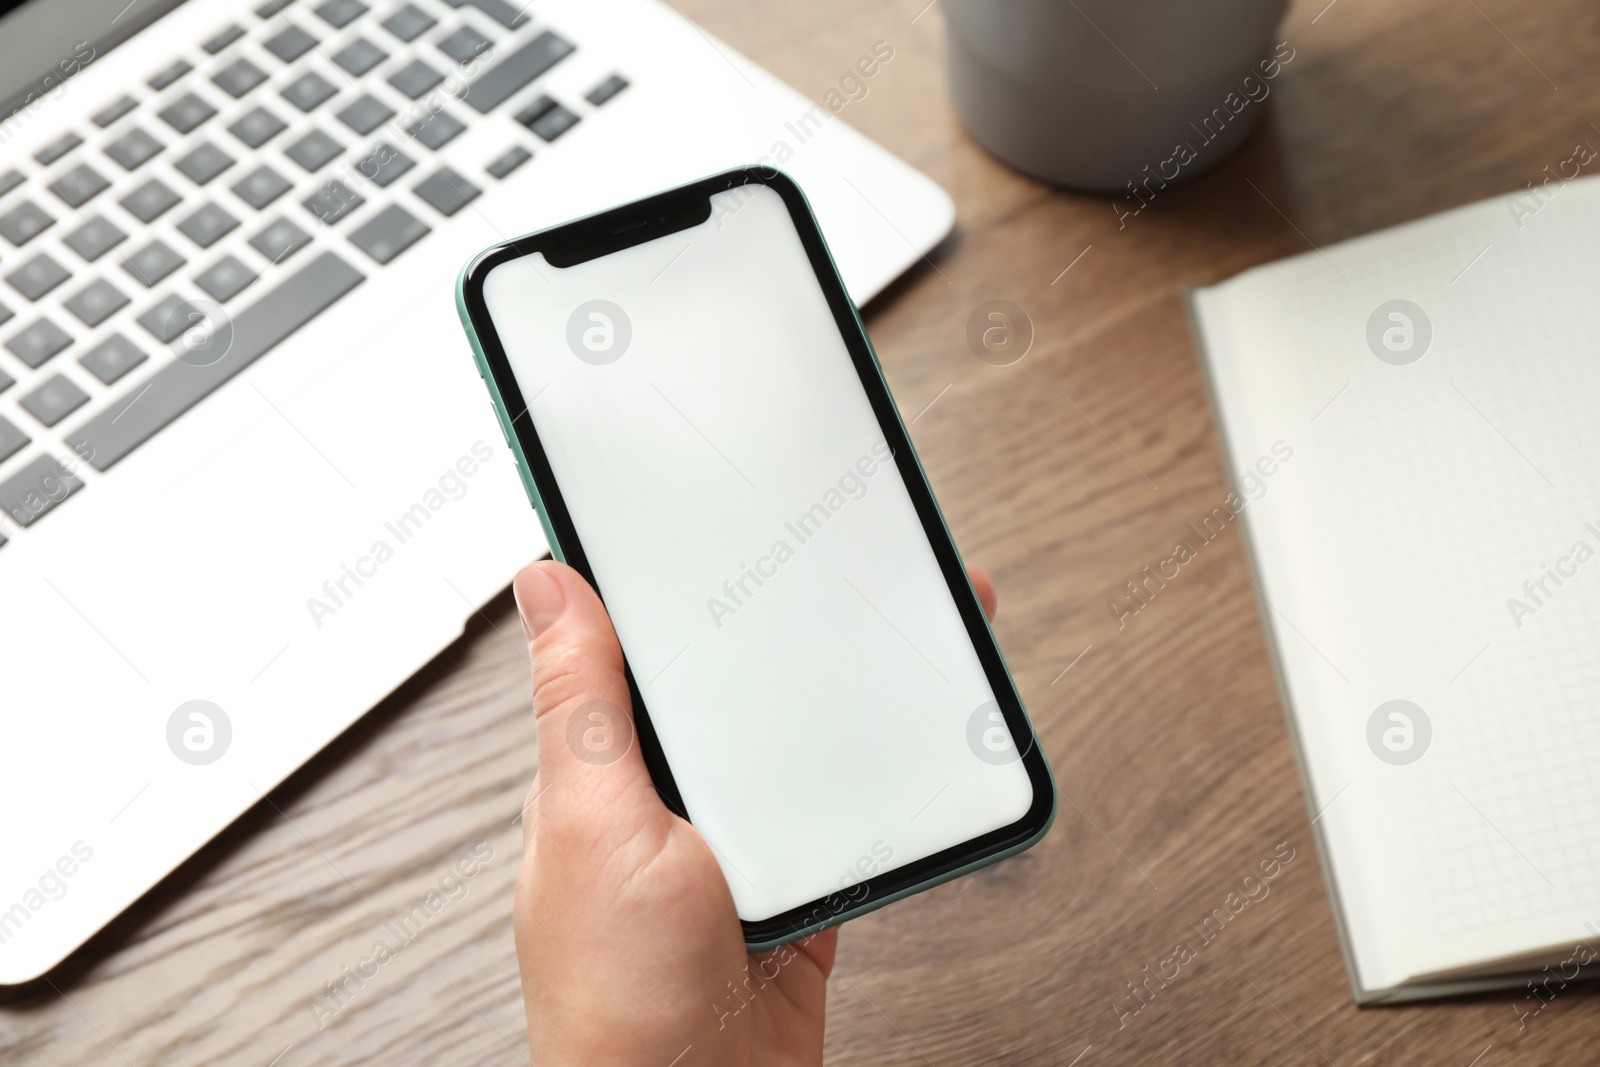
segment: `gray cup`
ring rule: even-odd
[[[974,138],[999,159],[1026,173],[1066,187],[1149,198],[1154,192],[1213,168],[1239,147],[1260,120],[1276,79],[1293,56],[1292,46],[1277,43],[1274,34],[1288,0],[943,0],[948,26],[948,62],[955,109]]]

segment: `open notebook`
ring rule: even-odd
[[[1238,477],[1237,510],[1358,1001],[1399,1000],[1534,982],[1530,1011],[1600,956],[1600,177],[1524,190],[1248,271],[1224,283],[1189,293],[1191,317],[1229,467]]]

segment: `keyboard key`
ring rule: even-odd
[[[628,81],[619,75],[614,74],[588,93],[585,98],[591,105],[598,106],[603,105],[629,85]]]
[[[0,325],[2,325],[14,317],[14,313],[8,308],[0,304]],[[0,389],[4,389],[1,385]]]
[[[324,21],[336,28],[343,28],[368,10],[367,6],[357,0],[326,0],[312,10]]]
[[[444,80],[443,74],[419,60],[413,60],[387,79],[390,85],[413,100],[420,98]]]
[[[492,176],[498,179],[503,179],[533,157],[532,153],[519,146],[509,150],[490,163],[486,168],[487,172]]]
[[[104,152],[126,170],[133,171],[163,150],[163,145],[141,129],[135,128],[105,146]]]
[[[288,220],[280,218],[250,240],[249,244],[274,264],[281,262],[300,249],[311,242],[312,238],[307,232]]]
[[[527,16],[517,7],[505,0],[445,0],[453,7],[461,7],[464,3],[477,8],[483,13],[508,29],[516,29],[527,21]]]
[[[368,134],[394,116],[395,112],[371,95],[364,95],[337,113],[337,118],[360,135]]]
[[[234,193],[256,210],[261,210],[290,189],[292,184],[270,168],[263,165],[231,187]]]
[[[124,95],[95,114],[91,120],[96,126],[103,129],[109,126],[134,109],[137,105],[135,98],[130,95]]]
[[[239,221],[222,208],[213,203],[207,203],[177,225],[178,230],[202,248],[208,248],[239,225]]]
[[[574,51],[574,46],[547,30],[523,46],[479,77],[468,89],[464,101],[480,113],[488,113]]]
[[[68,445],[104,472],[153,435],[330,306],[364,280],[364,276],[331,252],[324,251],[251,305],[231,317],[232,338],[224,357],[203,366],[176,361],[160,369],[148,381],[68,436]]]
[[[217,114],[216,110],[195,94],[191,92],[186,93],[157,113],[170,126],[182,134],[187,134]]]
[[[515,118],[545,141],[552,142],[578,123],[579,117],[548,96],[541,96],[529,106],[518,113]]]
[[[15,169],[0,173],[0,196],[3,196],[23,183],[24,179],[23,175]]]
[[[342,153],[343,146],[328,135],[319,130],[312,130],[285,149],[285,154],[309,172],[314,172]]]
[[[282,90],[281,95],[303,112],[310,112],[338,92],[336,87],[314,72],[307,72]]]
[[[35,160],[42,165],[48,165],[58,160],[83,143],[82,138],[72,133],[67,133],[35,153]]]
[[[132,277],[148,288],[153,286],[187,262],[162,241],[156,240],[123,260],[123,267]]]
[[[317,42],[297,26],[291,24],[272,37],[263,42],[263,47],[272,53],[285,63],[292,62],[313,48]]]
[[[332,56],[333,62],[353,76],[360,77],[387,58],[388,54],[364,38],[359,38]]]
[[[56,374],[47,379],[44,383],[19,401],[21,407],[46,427],[53,427],[65,417],[88,401],[89,395],[64,375]]]
[[[6,281],[31,301],[36,301],[70,278],[70,273],[47,254],[42,253],[37,255],[6,275]]]
[[[349,240],[380,264],[386,264],[430,231],[430,227],[397,205],[390,205],[351,233]]]
[[[0,484],[0,507],[20,526],[27,527],[83,487],[83,483],[69,473],[53,456],[42,456],[30,462],[10,478]]]
[[[233,43],[244,36],[244,32],[238,25],[230,25],[202,44],[203,50],[211,55],[216,55]]]
[[[237,100],[267,79],[265,72],[246,59],[240,58],[213,75],[211,80],[231,96]]]
[[[64,306],[88,327],[96,327],[117,311],[129,303],[129,299],[106,280],[98,279],[66,301]]]
[[[197,185],[203,186],[234,165],[235,160],[220,149],[209,142],[203,142],[175,163],[175,168]]]
[[[256,107],[228,127],[229,132],[251,148],[258,148],[287,128],[286,124],[264,108]]]
[[[179,59],[149,79],[147,83],[153,90],[160,91],[173,84],[193,69],[191,65]]]
[[[269,0],[255,8],[255,12],[259,18],[266,20],[271,19],[289,6],[294,0]]]
[[[452,216],[478,196],[481,190],[451,168],[445,167],[414,188],[416,194],[445,216]]]
[[[138,323],[160,342],[167,344],[182,335],[190,328],[206,318],[205,312],[177,295],[169,294],[161,299],[156,305],[138,317]]]
[[[54,219],[30,201],[23,201],[14,208],[0,217],[0,236],[4,236],[13,246],[21,247],[55,223]]]
[[[330,180],[324,187],[311,197],[304,201],[304,206],[325,224],[332,225],[336,223],[351,211],[365,202],[363,197],[351,190],[343,183],[337,180]]]
[[[63,240],[66,245],[88,262],[93,262],[125,240],[128,236],[121,229],[101,216],[95,215]]]
[[[37,368],[71,344],[71,337],[47,319],[40,319],[5,342],[7,348],[31,368]]]
[[[80,164],[47,183],[52,191],[56,195],[71,207],[76,208],[80,207],[109,187],[109,182],[85,164]]]
[[[493,47],[491,40],[468,26],[463,26],[439,42],[438,47],[442,52],[459,64],[467,64]]]
[[[386,143],[379,143],[368,157],[360,161],[357,168],[361,175],[381,187],[386,187],[415,166],[415,161],[408,156]]]
[[[381,23],[385,29],[402,41],[409,42],[436,24],[436,20],[413,5],[407,4]]]
[[[158,179],[150,179],[119,202],[131,214],[146,224],[150,223],[180,202],[180,196]]]
[[[145,353],[120,334],[113,334],[79,359],[80,364],[104,384],[112,384],[148,358]]]
[[[205,292],[220,303],[225,303],[258,279],[257,275],[234,256],[229,255],[196,277],[196,284]]]
[[[459,134],[465,130],[465,126],[448,112],[441,110],[407,124],[406,130],[415,139],[432,150],[438,150]]]
[[[31,440],[26,434],[5,418],[0,417],[0,462],[7,460]],[[11,384],[8,378],[6,385]]]

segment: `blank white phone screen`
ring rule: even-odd
[[[705,224],[567,268],[555,268],[539,253],[494,267],[484,281],[485,301],[690,816],[722,867],[742,919],[763,920],[1019,820],[1031,806],[1032,786],[991,702],[995,699],[784,202],[770,187],[750,185],[717,194]]]

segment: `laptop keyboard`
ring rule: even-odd
[[[507,0],[416,0],[378,12],[360,0],[266,0],[247,23],[225,25],[179,57],[153,63],[145,86],[100,105],[77,128],[43,136],[27,170],[0,168],[0,510],[0,547],[92,483],[83,466],[103,473],[228,381],[415,246],[629,86],[622,73],[608,75],[575,102],[539,91],[538,79],[576,50],[574,43]],[[504,143],[471,169],[432,158],[474,124],[492,124]]]

